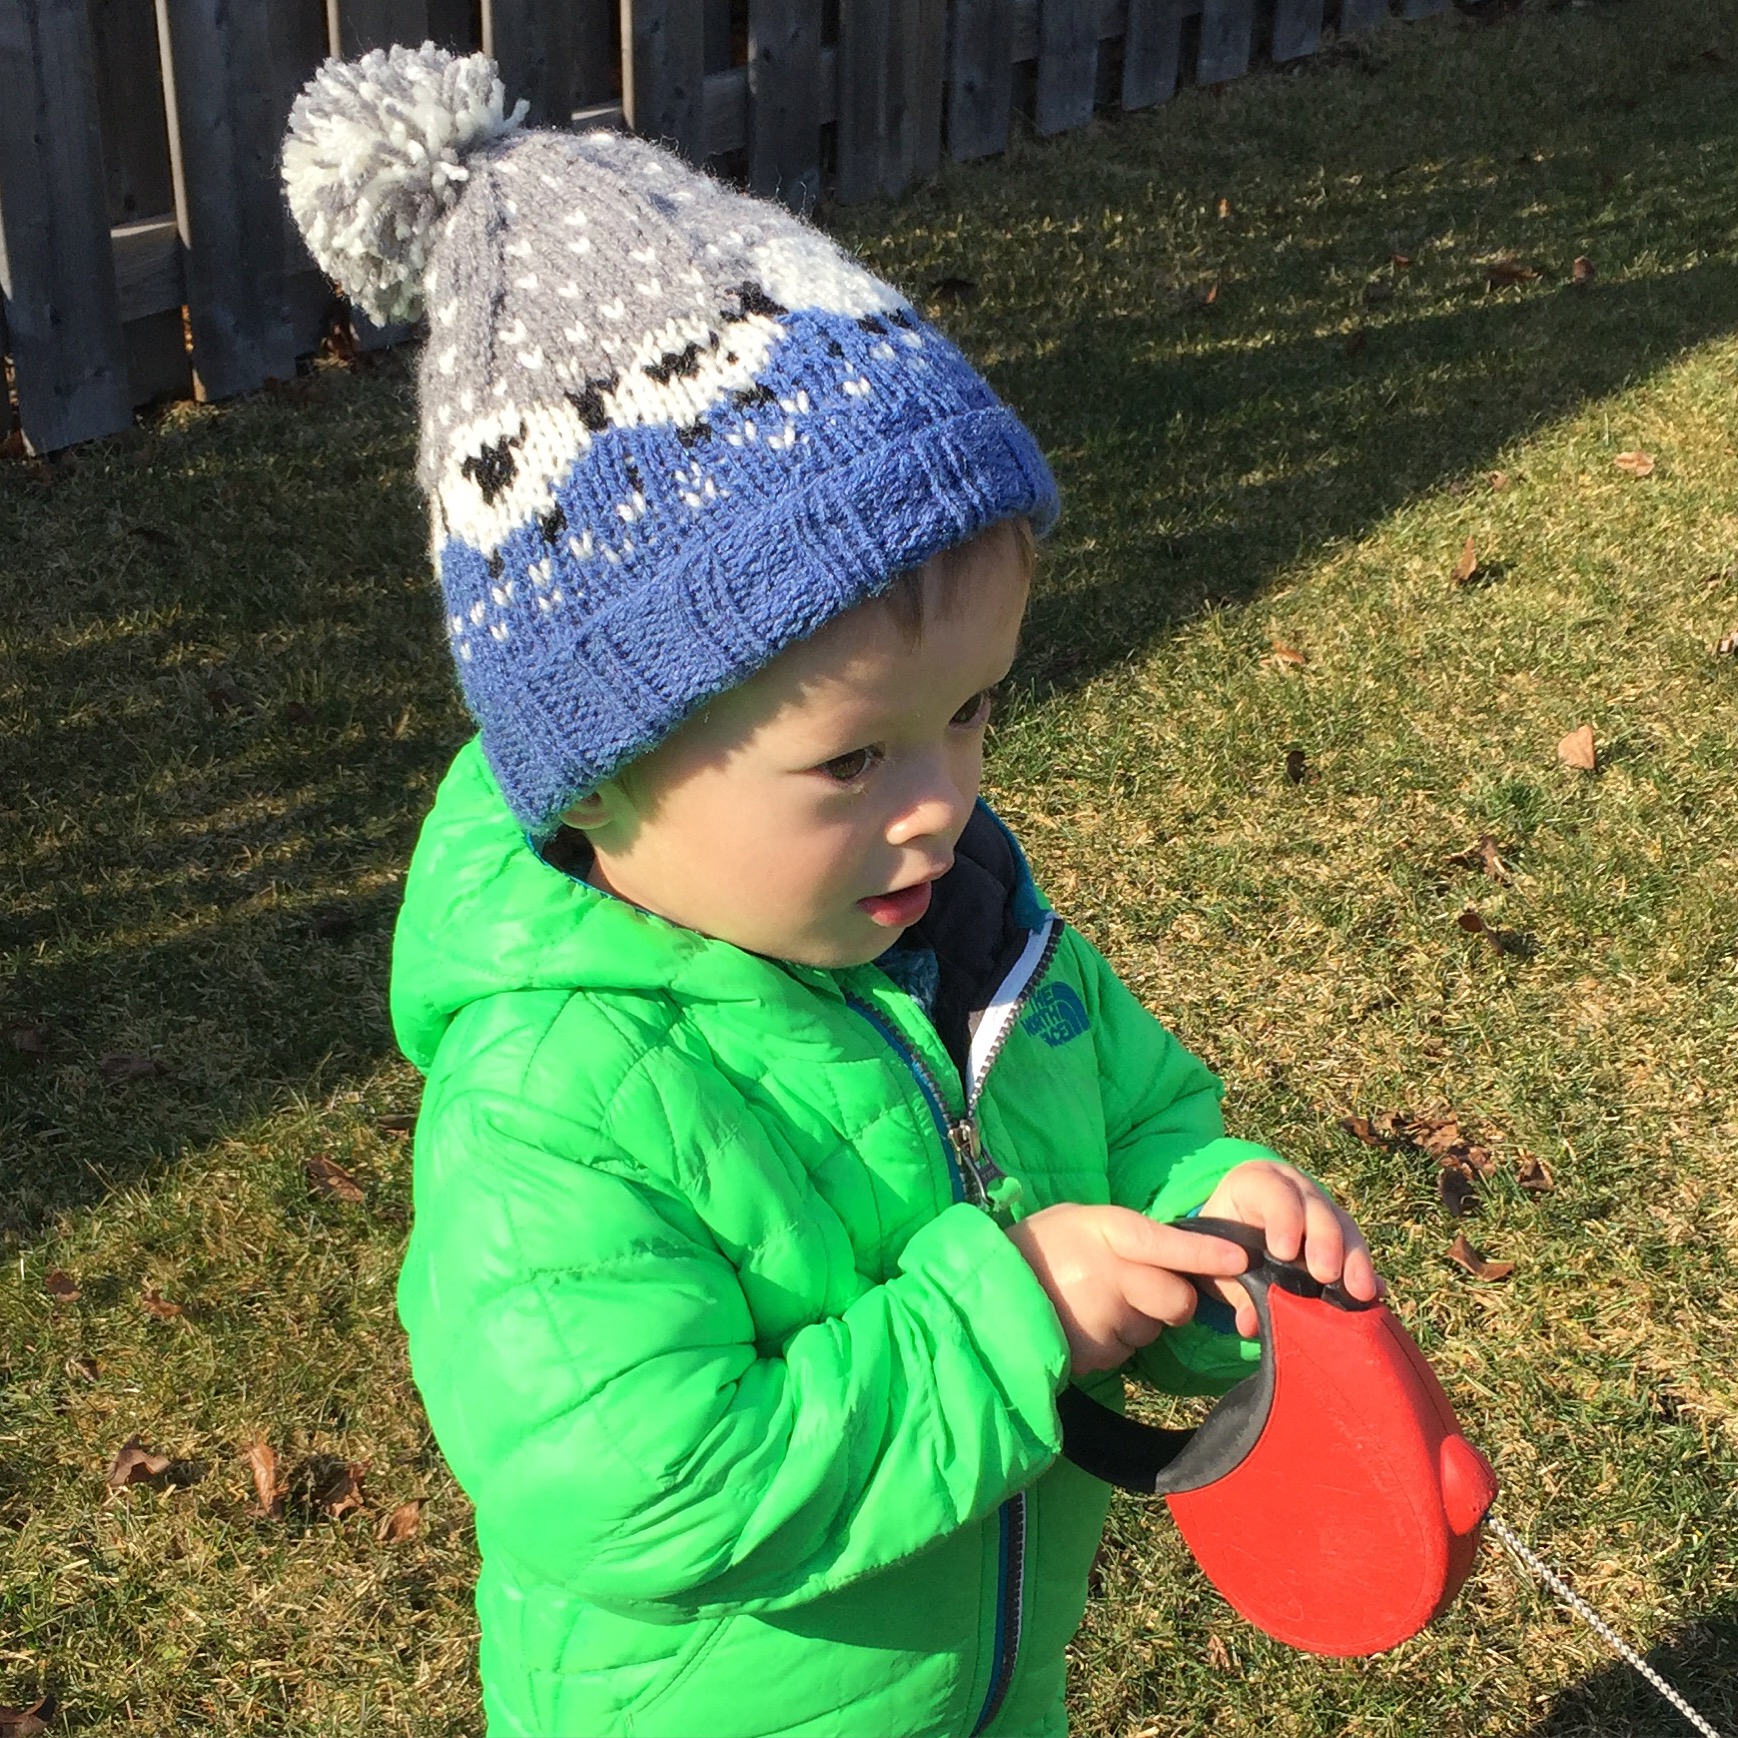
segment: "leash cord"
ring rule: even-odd
[[[1706,1738],[1721,1738],[1721,1734],[1681,1695],[1606,1623],[1597,1614],[1581,1597],[1504,1523],[1487,1514],[1484,1524],[1521,1564],[1537,1575],[1554,1594],[1588,1623],[1614,1651],[1640,1674]]]

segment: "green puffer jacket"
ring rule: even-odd
[[[428,1077],[415,1143],[415,1219],[398,1292],[415,1375],[441,1448],[477,1511],[482,1674],[491,1734],[547,1738],[1062,1734],[1064,1650],[1081,1617],[1108,1491],[1057,1456],[1066,1346],[1052,1306],[996,1220],[1060,1201],[1124,1203],[1167,1218],[1199,1206],[1226,1168],[1266,1150],[1223,1136],[1216,1080],[1146,1013],[1093,949],[1043,907],[1009,835],[980,807],[922,928],[942,959],[935,1022],[876,965],[835,972],[776,963],[653,918],[562,873],[527,847],[473,743],[448,774],[414,855],[395,944],[391,1007],[401,1045]],[[1194,1323],[1149,1348],[1142,1373],[1173,1390],[1218,1391],[1243,1374],[1252,1347]]]

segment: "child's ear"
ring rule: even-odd
[[[589,833],[610,826],[625,814],[627,807],[625,795],[616,781],[605,781],[570,807],[563,815],[564,824]]]

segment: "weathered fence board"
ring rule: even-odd
[[[154,0],[90,0],[97,102],[107,180],[107,215],[114,241],[116,283],[132,404],[189,396],[192,384],[181,306],[183,299],[178,245],[173,222],[174,192],[158,54]],[[129,283],[123,263],[134,233],[166,230],[168,241],[152,272],[137,284]],[[137,312],[130,305],[136,287],[151,307]]]
[[[915,179],[932,174],[939,165],[942,79],[946,38],[945,0],[851,0],[841,6],[837,63],[837,196],[842,203],[899,193]]]
[[[1135,110],[1168,100],[1177,92],[1181,60],[1183,9],[1173,0],[1129,0],[1123,47],[1121,103],[1125,109]]]
[[[5,201],[0,217],[0,284],[24,437],[32,451],[46,451],[112,432],[130,422],[131,395],[112,266],[101,138],[97,127],[90,20],[84,0],[0,0],[0,172]]]
[[[431,35],[428,0],[326,0],[327,32],[331,54],[351,59],[369,50],[400,44],[419,44]]]
[[[1278,63],[1314,54],[1320,46],[1325,0],[1275,0],[1271,54],[1273,60]]]
[[[1037,79],[1034,124],[1039,134],[1051,134],[1080,127],[1091,120],[1098,62],[1099,8],[1086,0],[1041,0],[1038,17]]]
[[[748,0],[748,182],[753,191],[777,197],[797,212],[812,209],[820,194],[819,64],[821,21],[820,0]]]
[[[1248,70],[1253,37],[1254,0],[1205,0],[1201,15],[1200,38],[1196,70],[1196,82],[1204,86],[1241,78]]]
[[[469,0],[426,0],[428,12],[428,36],[437,44],[455,52],[468,53],[476,51],[480,46],[480,37]],[[607,8],[608,0],[601,0]]]
[[[1006,148],[1011,120],[1013,82],[1014,0],[955,0],[951,12],[950,72],[948,106],[948,149],[953,159],[963,161],[997,153]]]
[[[293,374],[297,349],[284,306],[284,223],[274,164],[288,105],[277,97],[283,71],[274,56],[264,7],[213,0],[157,0],[177,197],[176,214],[181,238],[197,388],[202,398],[226,397]]]
[[[496,60],[504,83],[513,100],[528,100],[530,121],[537,125],[566,126],[576,110],[611,99],[616,90],[611,0],[483,0],[483,49]]]
[[[623,96],[627,125],[642,135],[671,142],[691,158],[698,159],[703,138],[704,108],[704,22],[702,0],[632,0],[631,26],[624,18],[623,61]]]

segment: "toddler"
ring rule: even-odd
[[[1250,1343],[1193,1320],[1197,1276],[1254,1321],[1234,1282],[1242,1251],[1162,1223],[1198,1208],[1263,1228],[1269,1249],[1368,1299],[1379,1285],[1356,1229],[1304,1176],[1222,1131],[1218,1087],[1039,895],[1013,837],[978,797],[985,728],[1016,651],[1034,547],[1058,511],[1053,481],[1033,439],[947,341],[815,230],[628,137],[524,130],[487,62],[423,47],[328,64],[297,102],[283,163],[289,200],[317,258],[378,318],[430,317],[421,367],[421,460],[451,647],[478,733],[447,774],[414,856],[395,942],[391,1009],[401,1045],[428,1077],[415,1144],[415,1218],[398,1293],[415,1376],[444,1455],[476,1506],[483,1697],[495,1738],[1061,1735],[1064,1650],[1081,1617],[1109,1492],[1060,1457],[1056,1395],[1073,1378],[1114,1399],[1125,1368],[1174,1391],[1222,1390],[1246,1369]]]

